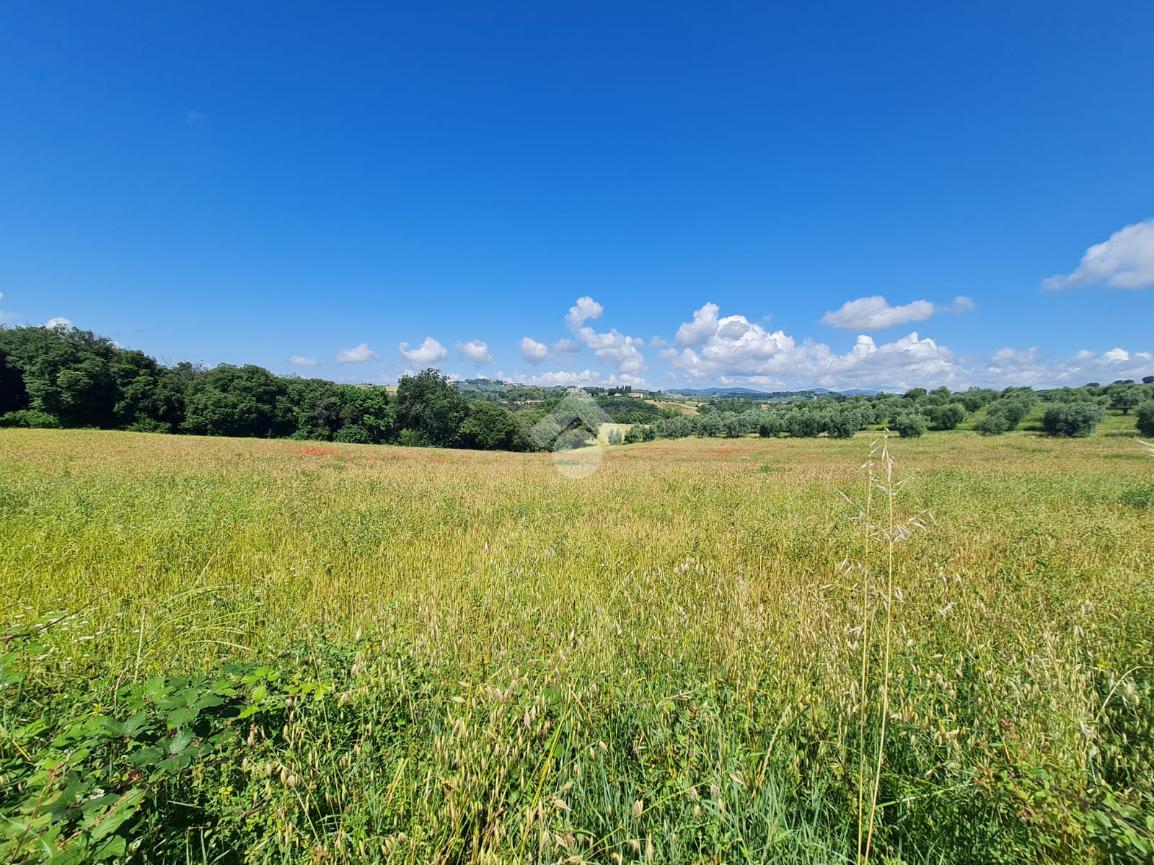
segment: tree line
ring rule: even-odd
[[[657,438],[774,436],[847,438],[868,427],[884,427],[904,437],[918,437],[930,430],[954,430],[968,420],[978,434],[994,436],[1018,429],[1040,402],[1044,404],[1038,426],[1043,433],[1060,437],[1083,437],[1092,434],[1109,407],[1125,415],[1134,410],[1138,432],[1154,436],[1154,376],[1146,376],[1141,383],[1123,379],[1104,387],[1094,382],[1081,387],[1035,391],[1027,387],[1012,387],[999,391],[982,387],[955,392],[943,387],[932,390],[914,388],[901,395],[883,393],[872,396],[830,396],[760,405],[748,398],[715,401],[701,406],[698,414],[685,414],[630,428],[623,441],[632,442]]]
[[[166,367],[140,351],[127,349],[90,332],[71,328],[0,327],[0,426],[81,427],[222,436],[275,437],[371,444],[376,443],[520,451],[539,448],[526,432],[548,415],[564,395],[564,388],[547,389],[476,381],[456,386],[434,368],[401,378],[394,395],[382,386],[337,384],[323,379],[278,376],[259,366],[222,364],[208,369],[185,362]],[[656,438],[774,436],[846,438],[867,427],[882,426],[911,438],[932,430],[953,430],[966,423],[982,435],[999,435],[1018,428],[1041,402],[1040,430],[1054,436],[1089,436],[1108,410],[1134,416],[1138,432],[1154,437],[1154,377],[1039,391],[1028,388],[912,389],[904,393],[848,396],[836,394],[765,403],[749,397],[708,399],[691,415],[641,399],[623,388],[592,395],[611,420],[633,425],[623,437],[615,431],[611,443],[643,441]],[[558,430],[557,444],[571,448],[588,442],[597,429]]]
[[[0,426],[96,428],[219,436],[276,437],[356,443],[388,443],[497,450],[530,450],[534,446],[512,414],[501,406],[467,399],[445,377],[433,369],[401,378],[394,396],[381,386],[337,384],[326,380],[278,376],[259,366],[222,364],[207,370],[186,362],[166,367],[142,352],[123,348],[90,332],[68,328],[0,328]]]

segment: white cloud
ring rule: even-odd
[[[525,379],[525,383],[534,384],[542,386],[577,386],[594,384],[600,381],[601,373],[587,369],[579,372],[560,370],[541,373]]]
[[[1036,347],[1021,351],[1005,347],[994,353],[985,363],[974,370],[974,378],[980,383],[1005,386],[1018,385],[1043,387],[1060,386],[1078,386],[1093,381],[1108,383],[1118,379],[1137,378],[1154,373],[1154,354],[1146,351],[1133,352],[1122,348],[1113,348],[1098,354],[1088,350],[1081,350],[1068,360],[1052,362],[1047,360]]]
[[[549,351],[546,345],[526,336],[521,341],[520,345],[522,358],[528,363],[536,365],[541,363],[548,358]]]
[[[614,365],[620,374],[636,375],[646,369],[645,359],[639,349],[645,345],[645,339],[625,335],[614,329],[604,332],[598,332],[583,323],[589,320],[599,318],[603,311],[602,305],[590,297],[580,297],[566,315],[566,323],[584,345],[593,350],[597,359]]]
[[[693,346],[698,345],[710,338],[716,332],[719,308],[715,303],[707,303],[693,313],[693,321],[681,324],[674,339],[678,346]]]
[[[458,343],[458,349],[464,357],[471,361],[474,365],[479,366],[492,362],[493,358],[488,349],[487,345],[484,341],[476,340],[472,340],[464,343]]]
[[[879,345],[869,336],[861,335],[847,354],[837,355],[825,344],[809,341],[800,343],[780,329],[772,331],[742,315],[718,316],[714,304],[707,304],[696,312],[692,321],[678,331],[696,344],[675,353],[666,352],[673,367],[691,380],[716,379],[728,384],[746,381],[762,386],[787,387],[821,385],[830,388],[855,384],[888,385],[946,383],[955,379],[955,363],[949,350],[914,333],[888,344]]]
[[[499,374],[495,377],[508,381],[545,387],[566,386],[589,386],[593,385],[608,386],[627,384],[635,386],[645,386],[645,381],[642,377],[626,374],[621,375],[613,374],[607,376],[596,370],[586,369],[579,372],[568,370],[552,370],[527,376],[519,375],[505,376]]]
[[[581,347],[578,342],[563,337],[553,344],[553,350],[558,353],[562,354],[566,354],[579,352]]]
[[[314,367],[319,365],[319,361],[315,359],[298,354],[294,354],[289,359],[289,363],[295,366],[302,367]]]
[[[575,330],[579,328],[588,320],[600,318],[603,312],[602,305],[589,296],[583,296],[577,300],[574,306],[569,309],[565,320],[569,328]]]
[[[595,356],[600,360],[613,364],[620,373],[635,374],[646,370],[645,360],[638,347],[645,345],[643,339],[623,335],[614,329],[603,333],[599,333],[586,326],[578,330],[577,334],[588,347],[594,350]]]
[[[366,344],[364,342],[352,348],[338,351],[335,358],[335,362],[339,364],[350,364],[367,362],[378,359],[379,355]]]
[[[58,317],[60,316],[51,318],[45,322],[43,326],[50,329],[70,329],[74,326],[72,321],[65,317]]]
[[[956,297],[951,305],[941,306],[925,300],[919,300],[899,306],[891,306],[883,296],[875,295],[847,302],[835,312],[826,311],[820,323],[843,329],[862,331],[878,330],[927,319],[936,314],[958,314],[973,310],[976,306],[971,299],[963,295]]]
[[[424,366],[441,362],[446,358],[448,353],[444,346],[432,337],[426,337],[418,347],[410,348],[407,342],[400,343],[398,349],[401,355],[409,362]]]
[[[1041,388],[1138,378],[1154,374],[1154,353],[1117,347],[1096,353],[1084,349],[1068,360],[1048,360],[1036,347],[1023,350],[1005,348],[984,357],[960,357],[933,339],[914,333],[881,345],[868,335],[862,334],[845,354],[837,354],[826,344],[809,340],[799,343],[780,330],[772,332],[740,315],[718,317],[715,329],[696,346],[662,351],[680,381],[717,381],[725,385],[744,385],[778,389],[822,386],[834,389],[862,386],[896,389],[945,385],[958,389],[973,386],[1027,385]],[[964,310],[964,301],[955,300],[952,308]]]
[[[1109,239],[1088,248],[1077,268],[1069,274],[1052,276],[1043,281],[1043,287],[1049,291],[1094,284],[1104,284],[1112,287],[1135,290],[1154,286],[1154,218],[1126,226],[1113,234]]]

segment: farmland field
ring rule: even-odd
[[[581,481],[560,476],[548,454],[517,454],[84,431],[0,430],[0,605],[8,649],[0,701],[0,789],[7,824],[0,846],[9,861],[34,861],[39,816],[56,807],[60,832],[43,843],[98,845],[128,835],[107,854],[151,861],[642,862],[851,862],[866,841],[879,863],[1144,861],[1154,799],[1154,461],[1132,437],[1056,441],[1023,432],[987,439],[965,431],[889,441],[895,484],[870,433],[847,440],[758,438],[661,441],[610,448],[599,471]],[[70,751],[66,731],[93,738],[97,762]],[[58,780],[70,771],[89,780],[74,797]]]

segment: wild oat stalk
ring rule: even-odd
[[[924,528],[926,521],[932,521],[932,516],[927,511],[899,523],[896,513],[896,497],[900,482],[895,480],[894,462],[889,450],[889,435],[883,431],[880,455],[880,475],[875,460],[877,442],[871,443],[869,458],[865,464],[868,484],[865,508],[861,516],[865,526],[865,546],[862,573],[861,663],[860,679],[858,798],[858,832],[857,861],[862,865],[868,865],[873,847],[892,698],[891,689],[893,674],[893,637],[895,622],[895,601],[901,601],[901,593],[895,582],[896,545],[910,536],[913,529]],[[884,590],[880,597],[884,611],[879,733],[873,764],[867,810],[865,791],[866,756],[865,740],[869,711],[869,639],[873,614],[869,599],[872,592],[870,558],[872,534],[879,529],[871,520],[875,490],[885,498],[885,523],[879,528],[886,546],[886,568]]]
[[[881,458],[885,484],[879,488],[885,497],[886,509],[886,537],[887,559],[886,587],[883,602],[885,611],[883,665],[881,690],[882,696],[880,729],[871,794],[864,853],[862,857],[863,865],[868,865],[876,822],[877,803],[879,795],[890,705],[890,690],[894,612],[894,553],[897,536],[894,507],[896,492],[894,485],[893,461],[888,448],[888,435],[883,434]]]
[[[857,789],[857,856],[860,862],[863,858],[865,803],[864,797],[866,765],[864,745],[868,716],[868,703],[866,698],[869,672],[870,598],[870,552],[872,529],[871,525],[873,492],[877,483],[875,460],[877,441],[873,440],[870,445],[868,459],[862,467],[866,472],[866,494],[864,508],[860,516],[865,527],[865,546],[861,571],[861,622],[860,629],[861,661],[859,685],[859,747]]]

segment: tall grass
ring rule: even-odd
[[[761,440],[660,442],[614,448],[598,473],[580,482],[557,476],[548,457],[85,432],[0,432],[0,613],[17,628],[58,609],[72,612],[35,639],[44,651],[23,653],[21,692],[0,690],[0,722],[10,734],[35,722],[95,712],[122,719],[149,689],[200,676],[254,714],[220,722],[235,743],[165,785],[136,831],[159,860],[344,862],[1078,862],[1133,857],[1126,832],[1142,833],[1153,773],[1154,537],[1148,511],[1125,493],[1154,481],[1154,463],[1121,438],[1054,443],[1020,433],[993,441],[962,433],[877,445],[859,471],[868,441]],[[14,778],[50,729],[0,740],[0,766]],[[21,792],[0,789],[3,809]]]

